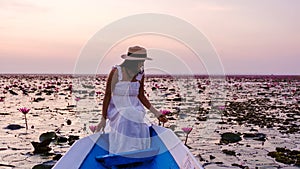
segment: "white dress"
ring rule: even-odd
[[[121,67],[117,65],[116,67],[118,71],[118,81],[115,86],[109,105],[108,109],[107,116],[109,120],[108,125],[110,127],[109,142],[109,152],[112,154],[143,149],[146,149],[150,147],[150,136],[149,129],[148,125],[144,121],[145,114],[145,110],[141,102],[138,98],[140,83],[143,74],[139,74],[136,78],[138,81],[134,82],[126,81],[122,81],[122,74]]]

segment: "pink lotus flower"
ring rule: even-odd
[[[167,115],[171,113],[169,110],[160,110],[160,113],[163,115]],[[163,121],[163,127],[165,123]],[[159,120],[159,124],[160,126],[160,122]]]
[[[185,133],[189,134],[192,130],[194,128],[187,127],[183,127],[182,129]]]
[[[171,113],[169,110],[160,110],[160,111],[163,115],[167,115]]]
[[[233,95],[233,100],[237,100],[238,98],[238,96],[237,95]]]
[[[188,127],[184,127],[182,128],[183,132],[187,133],[186,134],[186,136],[185,143],[183,143],[187,146],[188,135],[189,135],[193,128]]]
[[[96,131],[97,127],[98,126],[92,125],[90,125],[89,128],[93,133]]]
[[[0,102],[4,102],[5,100],[5,98],[4,97],[0,97]]]
[[[25,117],[26,131],[28,130],[28,127],[26,115],[30,110],[29,108],[23,107],[24,108],[19,108],[18,110],[23,113]]]
[[[224,110],[225,108],[225,106],[219,106],[219,108],[218,106],[219,110]]]
[[[77,102],[81,99],[78,97],[76,97],[75,100]]]
[[[24,114],[26,114],[31,110],[28,108],[25,107],[17,109]]]

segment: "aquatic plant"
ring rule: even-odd
[[[221,111],[225,110],[225,106],[220,106],[217,108]]]
[[[24,114],[25,118],[26,130],[28,130],[28,127],[26,115],[30,110],[29,108],[24,107],[22,108],[17,109]]]
[[[161,114],[166,116],[167,115],[171,113],[171,111],[167,110],[160,110],[160,112]],[[165,123],[166,122],[163,122],[163,127]],[[159,120],[159,124],[160,126],[160,122]]]
[[[220,143],[223,144],[235,143],[241,141],[242,139],[240,136],[240,134],[238,134],[230,132],[226,132],[222,134],[221,133],[221,138]]]
[[[185,134],[186,132],[186,136],[185,143],[183,143],[187,146],[188,135],[190,134],[193,128],[189,127],[183,127],[182,129]]]
[[[96,125],[90,125],[89,128],[93,133],[96,131],[97,127]]]
[[[81,99],[80,98],[80,97],[75,97],[76,104],[76,108],[78,103]]]
[[[171,113],[169,110],[160,110],[160,111],[163,115],[167,115]]]

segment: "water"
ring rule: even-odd
[[[236,164],[253,168],[275,168],[294,167],[277,162],[271,157],[267,156],[268,152],[274,151],[276,147],[284,147],[295,150],[299,150],[299,123],[300,115],[299,111],[300,77],[294,76],[231,76],[226,78],[201,76],[190,77],[184,76],[177,77],[165,76],[147,76],[145,83],[145,94],[156,108],[171,110],[170,120],[164,126],[172,128],[181,140],[185,141],[185,135],[182,131],[181,127],[194,127],[188,138],[187,144],[191,147],[192,152],[206,168],[238,168],[231,164]],[[97,124],[101,116],[101,112],[106,80],[105,76],[81,76],[73,77],[69,75],[1,75],[0,80],[0,117],[1,131],[0,140],[0,166],[4,168],[31,168],[35,165],[52,160],[56,154],[63,154],[71,147],[66,143],[50,143],[52,150],[46,155],[33,153],[32,141],[38,141],[41,134],[50,131],[54,131],[60,136],[76,135],[82,137],[92,133],[88,126]],[[225,132],[244,133],[249,133],[252,128],[267,135],[267,140],[263,142],[244,138],[240,142],[225,145],[220,143],[221,134]],[[27,107],[31,109],[27,116],[29,129],[22,128],[18,130],[3,129],[10,124],[18,124],[25,127],[24,115],[17,110],[22,107]],[[150,122],[157,124],[156,118],[149,111],[146,116]],[[225,149],[236,151],[236,156],[226,155],[221,151]],[[259,123],[254,123],[257,118]],[[244,115],[248,118],[240,118]],[[198,117],[206,117],[204,120]],[[67,123],[68,119],[71,124]],[[202,158],[201,162],[199,154]]]

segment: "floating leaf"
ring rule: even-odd
[[[49,146],[49,145],[51,142],[51,141],[49,138],[48,140],[44,140],[44,141],[40,143],[38,142],[31,142],[31,143],[34,148],[34,153],[39,153],[37,154],[42,153],[46,153],[50,151],[51,149]]]
[[[17,130],[23,128],[24,128],[24,127],[17,124],[9,124],[8,126],[3,129]]]
[[[48,132],[41,134],[39,138],[40,142],[42,142],[46,140],[52,140],[56,138],[57,137],[55,132]]]
[[[226,143],[224,144],[229,143],[234,143],[242,140],[239,134],[232,133],[228,132],[224,133],[220,136],[222,137],[221,139],[221,143]]]

